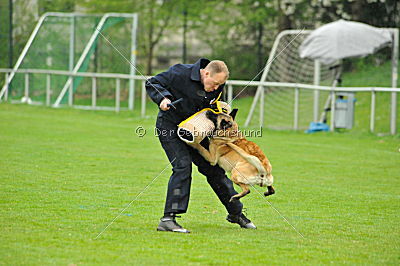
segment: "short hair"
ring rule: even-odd
[[[227,66],[224,61],[218,60],[212,60],[205,68],[205,69],[210,71],[211,75],[215,74],[216,73],[221,73],[221,72],[226,74],[226,79],[228,79],[229,75],[229,71]]]

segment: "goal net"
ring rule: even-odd
[[[329,68],[333,65],[324,65],[310,59],[299,58],[299,47],[311,31],[299,30],[287,30],[279,34],[275,41],[273,51],[271,51],[270,60],[265,69],[266,73],[265,81],[274,82],[283,82],[322,85],[331,85],[333,78],[333,71]],[[264,92],[264,106],[263,115],[259,100],[255,98],[253,104],[257,106],[249,115],[247,119],[247,126],[255,127],[260,125],[260,116],[263,117],[263,127],[275,129],[292,129],[294,126],[295,88],[273,87],[265,87]],[[297,129],[304,129],[308,127],[310,123],[315,120],[315,116],[319,115],[323,110],[323,106],[328,96],[329,92],[315,92],[311,90],[300,90],[298,97],[298,112]],[[314,110],[314,101],[318,100],[317,110]]]
[[[75,69],[79,72],[110,73],[122,73],[129,74],[131,70],[131,65],[123,59],[105,39],[109,40],[126,58],[131,59],[132,31],[132,17],[121,17],[117,14],[110,16],[101,24],[100,35],[94,36],[104,15],[95,15],[64,13],[51,13],[42,17],[43,21],[40,21],[31,36],[32,42],[25,45],[26,53],[22,52],[20,57],[22,61],[16,67],[18,71],[28,70],[46,70],[45,73],[31,73],[11,72],[12,77],[8,88],[8,99],[12,101],[20,101],[26,94],[26,90],[29,89],[29,101],[40,104],[46,102],[46,89],[47,83],[51,82],[51,95],[50,102],[54,103],[68,80],[68,75],[60,75],[54,72],[59,71],[67,71],[71,72]],[[90,103],[92,82],[91,78],[77,77],[73,79],[74,104],[85,104]],[[113,102],[115,81],[108,79],[99,79],[97,83],[99,104]],[[121,101],[128,98],[128,91],[129,81],[123,80],[121,84]],[[66,103],[68,96],[68,91],[62,99],[61,103]],[[127,106],[127,100],[123,103]],[[53,73],[49,76],[47,72]]]
[[[319,121],[330,92],[305,89],[296,90],[292,87],[264,87],[264,94],[262,98],[257,90],[244,126],[255,127],[261,126],[273,129],[305,129],[309,127],[310,123]],[[312,31],[306,30],[287,30],[280,33],[276,39],[262,77],[261,81],[285,83],[297,83],[315,85],[332,86],[336,77],[338,62],[331,65],[325,65],[311,59],[299,57],[299,48],[302,43]],[[396,132],[395,126],[399,116],[399,108],[395,93],[380,92],[376,94],[376,105],[380,107],[374,111],[375,117],[371,113],[371,92],[361,92],[357,94],[354,126],[357,130],[366,131],[370,128],[373,131],[370,121],[375,120],[375,132]],[[388,53],[388,49],[392,49],[392,72],[388,63],[388,73],[385,73],[385,81],[375,80],[357,80],[356,86],[368,86],[395,87],[397,67],[396,46],[398,48],[397,29],[393,33],[393,42],[392,47],[385,48],[369,57],[382,58],[384,53]],[[390,71],[393,75],[390,83]],[[328,122],[331,117],[327,116]]]

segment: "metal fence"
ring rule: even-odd
[[[93,110],[111,110],[118,112],[127,108],[121,107],[121,90],[120,88],[121,80],[141,82],[140,101],[141,116],[145,118],[147,96],[145,88],[145,82],[150,76],[142,76],[125,74],[107,73],[86,73],[77,72],[34,69],[21,69],[14,72],[25,74],[25,80],[23,97],[19,100],[13,100],[9,99],[9,84],[5,83],[5,85],[0,93],[0,101],[23,102],[30,104],[40,104],[54,107],[67,106],[75,108]],[[262,87],[259,104],[259,126],[264,126],[265,94],[265,90],[271,87],[278,88],[288,88],[294,90],[291,108],[293,121],[292,129],[299,130],[300,90],[306,90],[312,92],[328,92],[332,96],[330,117],[331,129],[334,129],[335,106],[334,101],[336,93],[343,92],[367,92],[371,94],[370,111],[370,131],[374,132],[375,127],[376,99],[376,93],[381,92],[386,92],[391,93],[390,134],[396,134],[397,108],[397,93],[400,92],[400,88],[380,87],[341,87],[319,86],[306,84],[273,82],[267,82],[236,80],[227,80],[227,100],[230,104],[234,100],[233,93],[234,86],[240,87],[244,89],[248,87]],[[68,90],[68,99],[67,104],[55,104],[51,102],[51,95],[52,91],[51,78],[54,75],[60,75],[72,79],[82,77],[87,78],[91,78],[91,105],[78,105],[74,104],[74,93],[72,83]],[[115,80],[115,106],[97,106],[97,80],[106,78]],[[35,102],[31,100],[29,86],[29,75],[38,74],[46,76],[45,97],[45,102]],[[5,81],[9,80],[7,76],[15,70],[9,69],[0,69],[0,73],[5,73]],[[313,101],[313,118],[319,116],[314,113],[320,110],[314,106],[320,105],[318,101]],[[128,101],[134,102],[135,93],[130,93]],[[253,110],[256,107],[252,106]]]

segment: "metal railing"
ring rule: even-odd
[[[121,98],[121,80],[140,80],[142,85],[140,94],[141,110],[141,117],[145,117],[146,113],[146,107],[147,95],[145,87],[145,81],[151,76],[144,76],[113,73],[96,73],[80,72],[76,73],[68,71],[35,69],[20,69],[16,71],[12,69],[0,69],[0,73],[5,73],[5,83],[2,91],[0,91],[0,101],[4,100],[8,101],[9,92],[8,75],[12,72],[25,74],[24,89],[24,95],[20,102],[25,102],[31,105],[30,96],[29,74],[39,74],[46,75],[46,82],[45,91],[46,99],[44,103],[46,106],[59,107],[61,105],[55,105],[51,103],[51,75],[59,75],[72,78],[81,77],[91,78],[91,105],[74,105],[73,98],[74,92],[71,85],[68,96],[68,106],[79,109],[98,110],[113,110],[117,112],[127,109],[120,106]],[[260,99],[260,126],[263,126],[264,120],[264,105],[265,89],[269,87],[284,88],[292,88],[295,90],[294,97],[295,97],[293,111],[294,120],[293,129],[298,130],[299,104],[299,90],[302,89],[318,91],[326,91],[330,92],[334,100],[336,92],[371,92],[371,98],[370,125],[370,130],[374,132],[375,122],[376,92],[391,92],[393,96],[400,92],[400,88],[382,87],[337,87],[313,85],[296,83],[272,82],[246,81],[244,80],[228,80],[226,84],[227,90],[227,100],[230,104],[234,100],[233,95],[233,86],[250,87],[263,87]],[[102,106],[97,106],[97,79],[106,78],[115,79],[115,103],[114,107]],[[396,105],[396,101],[392,102],[391,115],[390,122],[391,134],[396,134]],[[333,128],[335,109],[334,101],[332,99],[331,108],[331,127]],[[134,94],[129,94],[129,101],[134,101]]]
[[[397,93],[400,92],[400,88],[384,87],[338,87],[315,85],[295,83],[275,82],[244,81],[238,80],[230,80],[227,82],[228,90],[228,102],[232,102],[232,94],[233,86],[245,86],[262,87],[261,94],[259,99],[260,107],[260,111],[259,126],[262,127],[264,123],[264,113],[265,91],[268,87],[283,88],[292,88],[295,90],[294,97],[293,116],[294,118],[293,129],[298,131],[299,109],[299,90],[301,89],[317,91],[328,91],[331,95],[331,99],[330,108],[331,112],[330,123],[330,129],[334,130],[335,112],[335,104],[336,94],[339,92],[371,92],[370,131],[374,133],[375,127],[376,95],[377,92],[391,92],[390,132],[392,135],[396,134],[397,122]],[[314,101],[314,107],[320,103]],[[318,108],[314,108],[314,112],[318,112]],[[248,120],[245,126],[248,126]],[[315,113],[313,117],[317,117]]]
[[[46,89],[45,87],[46,100],[43,104],[57,108],[63,106],[60,103],[56,104],[50,102],[51,96],[51,76],[55,75],[74,78],[81,77],[91,78],[92,85],[91,86],[91,105],[74,105],[73,100],[74,91],[73,90],[73,85],[69,86],[68,102],[68,106],[79,109],[98,110],[114,110],[118,112],[127,108],[120,107],[121,90],[120,89],[121,80],[142,80],[141,98],[142,100],[141,114],[144,118],[145,114],[145,107],[146,93],[144,84],[148,77],[135,75],[112,73],[98,73],[78,72],[76,73],[68,71],[56,70],[30,69],[21,69],[17,70],[9,69],[0,69],[0,73],[5,73],[5,83],[2,91],[0,91],[0,101],[3,100],[7,101],[8,97],[9,84],[7,82],[9,73],[21,73],[25,75],[24,88],[24,95],[20,101],[30,104],[34,103],[30,99],[30,95],[29,74],[39,74],[46,75]],[[101,78],[108,78],[115,79],[115,107],[101,106],[97,106],[97,80]],[[130,92],[128,102],[133,102],[134,98],[134,94]]]
[[[79,70],[88,55],[90,50],[103,27],[108,19],[112,17],[132,18],[131,39],[130,75],[135,75],[136,55],[136,33],[138,21],[138,15],[135,13],[116,13],[94,14],[69,13],[55,12],[47,12],[41,16],[27,42],[17,61],[12,70],[8,72],[6,83],[0,92],[0,100],[9,88],[6,89],[7,83],[12,81],[14,75],[20,71],[18,71],[27,54],[38,34],[44,22],[50,17],[58,17],[71,18],[69,50],[69,68],[72,72],[72,74],[76,74]],[[77,63],[74,66],[75,32],[75,17],[85,17],[88,16],[102,17],[96,26]],[[73,83],[72,81],[73,75],[69,75],[67,81],[62,90],[55,103],[55,105],[59,105],[65,94],[69,90]],[[134,84],[133,80],[130,80],[129,87],[129,93],[134,95]],[[129,100],[129,109],[133,110],[133,102]]]

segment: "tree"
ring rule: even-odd
[[[272,42],[276,29],[274,26],[274,22],[277,15],[274,4],[270,1],[264,0],[259,1],[253,0],[231,1],[207,1],[207,5],[198,6],[199,14],[190,16],[190,20],[192,21],[191,30],[196,33],[196,37],[208,44],[212,51],[212,57],[221,59],[227,62],[231,69],[231,78],[242,79],[252,79],[265,65],[267,54],[267,50],[272,46]]]
[[[176,8],[174,1],[162,0],[151,0],[147,1],[133,0],[113,1],[94,0],[88,0],[81,4],[89,9],[90,12],[99,13],[104,12],[116,12],[139,13],[139,49],[143,54],[146,59],[146,74],[151,75],[152,73],[152,63],[154,56],[154,52],[156,47],[159,43],[165,31],[170,24],[171,19]]]
[[[3,68],[11,67],[10,62],[12,57],[10,51],[11,47],[9,46],[10,38],[11,38],[10,33],[10,27],[11,27],[9,19],[10,11],[10,1],[0,1],[0,54],[4,56],[0,56],[0,67],[5,67]]]
[[[39,0],[38,2],[39,8],[39,12],[42,16],[45,12],[73,12],[75,9],[75,0]]]

